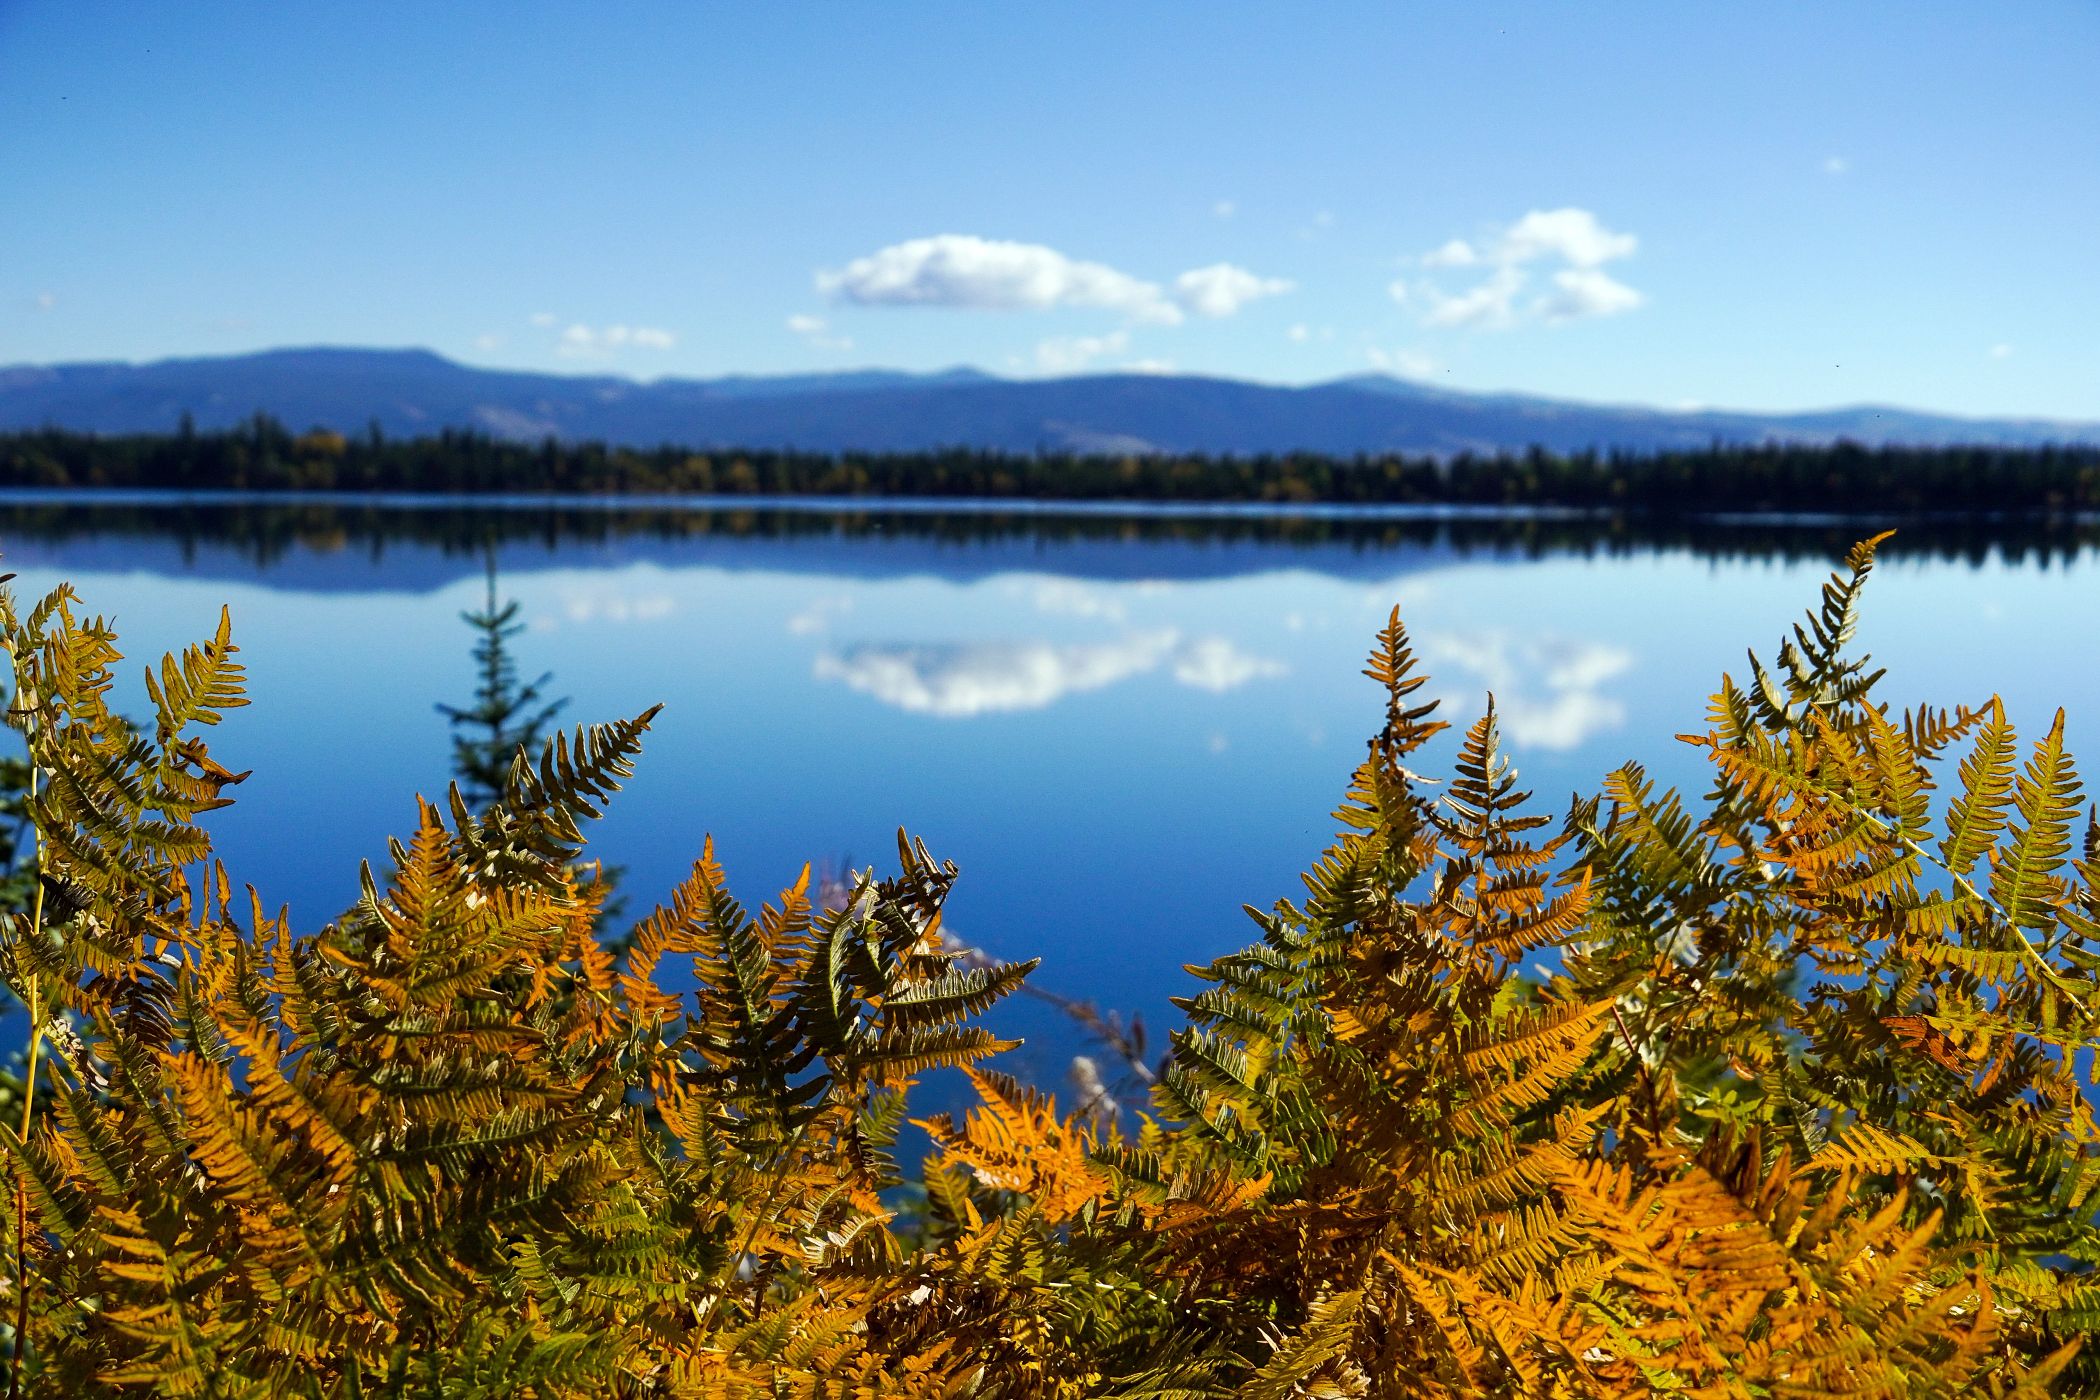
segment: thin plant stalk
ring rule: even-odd
[[[14,1360],[10,1371],[8,1400],[18,1400],[27,1354],[29,1299],[26,1240],[28,1231],[26,1188],[17,1180],[17,1230],[15,1268],[17,1308],[14,1342]],[[30,973],[27,1007],[31,1023],[19,1140],[26,1149],[31,1131],[42,1036],[40,973]],[[32,904],[31,938],[34,944],[41,945],[44,904],[44,885],[41,876],[41,833],[38,827],[37,863],[32,869],[38,872]],[[29,791],[32,813],[37,792],[37,768],[32,750],[29,772]]]

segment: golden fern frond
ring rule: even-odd
[[[1382,758],[1391,763],[1421,746],[1450,725],[1431,718],[1439,704],[1433,697],[1418,704],[1410,703],[1427,682],[1427,677],[1417,672],[1416,661],[1397,606],[1391,610],[1363,673],[1386,690],[1387,699],[1385,726],[1375,744]]]
[[[1964,757],[1957,772],[1960,788],[1950,806],[1939,851],[1943,865],[1957,877],[1966,877],[1984,853],[1993,848],[2006,823],[2013,800],[2017,736],[2005,716],[2003,703],[1994,696],[1986,713],[1988,717],[1970,753]]]
[[[1287,1400],[1309,1393],[1305,1388],[1319,1371],[1331,1365],[1346,1352],[1356,1328],[1363,1299],[1361,1291],[1346,1291],[1314,1301],[1303,1324],[1287,1336],[1280,1338],[1268,1358],[1237,1392],[1241,1400]],[[1331,1394],[1345,1394],[1349,1392],[1336,1390]]]
[[[320,1250],[306,1232],[307,1213],[314,1205],[305,1193],[320,1186],[312,1173],[299,1170],[297,1144],[274,1132],[267,1115],[242,1102],[222,1069],[191,1055],[170,1056],[167,1069],[184,1112],[192,1152],[213,1183],[223,1191],[228,1202],[244,1214],[244,1234],[254,1247],[273,1255],[294,1254],[307,1266],[318,1264]]]
[[[150,667],[146,673],[146,690],[156,710],[156,741],[166,746],[192,724],[217,725],[225,711],[247,705],[242,665],[233,659],[238,650],[231,639],[231,609],[222,607],[218,628],[210,643],[186,648],[179,658],[171,654],[163,659],[158,680]]]
[[[1750,658],[1753,684],[1749,694],[1764,723],[1777,730],[1789,729],[1811,709],[1830,709],[1862,701],[1883,673],[1866,671],[1867,658],[1849,659],[1845,653],[1857,631],[1859,602],[1878,548],[1893,532],[1885,532],[1857,544],[1848,552],[1842,572],[1834,573],[1822,586],[1820,606],[1781,643],[1777,661],[1784,678],[1783,689],[1753,653]]]
[[[1479,1148],[1469,1157],[1437,1162],[1428,1182],[1435,1209],[1460,1220],[1492,1210],[1505,1211],[1521,1202],[1537,1200],[1575,1168],[1594,1137],[1599,1122],[1612,1110],[1609,1104],[1599,1104],[1584,1108],[1566,1108],[1557,1114],[1542,1137],[1520,1146],[1498,1145]]]
[[[498,803],[479,818],[470,813],[456,783],[449,795],[449,811],[467,866],[525,885],[545,888],[559,883],[581,852],[584,839],[578,822],[598,816],[621,780],[631,775],[644,735],[662,707],[657,705],[626,721],[577,728],[573,736],[559,734],[545,748],[536,767],[521,749]]]
[[[1507,1126],[1515,1113],[1561,1099],[1573,1076],[1590,1062],[1600,1039],[1609,1033],[1614,1007],[1609,1000],[1585,1005],[1550,1006],[1539,1012],[1514,1013],[1467,1033],[1458,1069],[1470,1085],[1464,1097],[1454,1104],[1458,1124],[1466,1134],[1487,1134]]]
[[[2059,710],[2048,734],[2039,743],[2014,788],[2014,807],[2020,823],[2011,826],[2008,848],[1992,867],[1989,885],[1992,898],[2009,922],[2018,928],[2048,931],[2056,925],[2056,909],[2066,892],[2059,876],[2070,854],[2072,826],[2082,812],[2081,785],[2063,742],[2065,715]]]
[[[1009,1077],[969,1066],[964,1071],[981,1101],[959,1126],[949,1114],[915,1121],[949,1157],[967,1164],[985,1187],[1028,1195],[1049,1220],[1063,1220],[1106,1193],[1108,1182],[1090,1166],[1088,1136],[1077,1121],[1061,1120],[1051,1097],[1024,1087]]]
[[[1917,1165],[1935,1162],[1939,1159],[1924,1146],[1904,1135],[1886,1130],[1864,1121],[1854,1121],[1835,1131],[1831,1137],[1808,1161],[1809,1166],[1818,1169],[1871,1174],[1903,1172]]]

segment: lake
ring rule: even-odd
[[[593,835],[638,915],[687,871],[708,832],[747,904],[771,897],[805,862],[891,867],[900,824],[961,866],[950,931],[1002,958],[1042,957],[1043,988],[1146,1017],[1159,1048],[1189,963],[1205,961],[1254,935],[1240,905],[1296,895],[1383,700],[1359,672],[1376,628],[1397,603],[1454,721],[1464,723],[1493,690],[1523,783],[1554,813],[1629,757],[1671,782],[1704,784],[1696,756],[1671,736],[1701,726],[1707,696],[1753,645],[1768,656],[1849,542],[1872,523],[1711,523],[1649,533],[1552,517],[880,511],[624,504],[619,507],[35,498],[0,499],[0,558],[27,599],[65,578],[120,625],[133,662],[206,636],[229,603],[255,700],[213,738],[219,760],[255,773],[212,824],[232,874],[316,929],[352,901],[359,872],[449,779],[450,735],[437,704],[468,702],[475,681],[463,611],[482,604],[491,560],[500,593],[521,603],[520,669],[569,701],[565,721],[619,717],[665,702],[635,778]],[[1955,704],[2002,692],[2024,734],[2040,734],[2058,705],[2070,707],[2072,744],[2100,742],[2100,558],[2085,534],[2005,536],[1946,524],[1898,535],[1872,585],[1860,644],[1888,669],[1885,700]],[[995,1023],[1031,1041],[1006,1067],[1053,1084],[1082,1039],[1053,1007],[1017,1001]],[[135,670],[125,679],[135,714],[145,703]]]

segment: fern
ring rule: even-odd
[[[245,700],[229,623],[148,674],[152,724],[135,732],[114,707],[115,632],[62,588],[22,616],[0,595],[42,880],[31,908],[0,927],[0,979],[32,1009],[25,1115],[0,1133],[16,1192],[4,1270],[16,1393],[73,1396],[767,1396],[1080,1397],[2091,1393],[2100,1134],[2087,1094],[2100,1042],[2100,818],[2077,828],[2081,792],[2059,718],[2022,770],[2001,703],[1890,715],[1855,641],[1871,540],[1745,687],[1724,678],[1696,744],[1714,771],[1701,800],[1664,790],[1630,764],[1555,823],[1522,792],[1490,711],[1466,729],[1448,782],[1408,767],[1441,728],[1397,614],[1367,664],[1387,709],[1298,900],[1250,910],[1256,941],[1200,969],[1152,1106],[1129,1134],[982,1064],[1005,1045],[981,1020],[1029,974],[952,946],[942,916],[958,871],[900,833],[896,867],[816,897],[805,868],[767,905],[742,903],[712,846],[622,946],[611,944],[584,833],[632,768],[654,714],[576,732],[517,762],[493,804],[425,803],[344,918],[305,933],[218,867],[199,819],[238,785],[197,733]],[[960,1069],[971,1104],[912,1119],[919,1079]],[[916,1184],[893,1160],[908,1120],[932,1143]]]

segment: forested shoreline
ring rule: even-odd
[[[1515,507],[1646,513],[1868,513],[1885,518],[1959,514],[2063,515],[2100,510],[2100,447],[1867,447],[1855,443],[1726,445],[1688,452],[1415,456],[1017,455],[967,449],[909,453],[822,453],[617,447],[601,443],[517,442],[459,429],[411,439],[293,430],[260,415],[234,430],[109,436],[50,429],[0,434],[0,487],[459,494],[818,496],[863,498]]]

